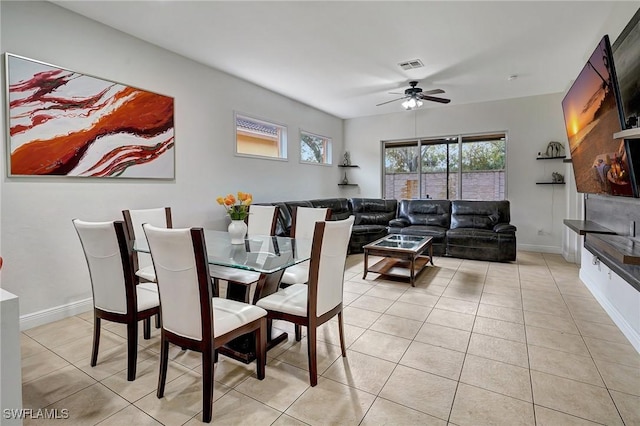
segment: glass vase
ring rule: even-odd
[[[245,237],[247,233],[247,227],[246,223],[242,220],[232,220],[228,227],[228,230],[230,237],[231,244],[243,244]]]

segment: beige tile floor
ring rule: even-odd
[[[318,352],[319,384],[313,388],[308,385],[306,338],[299,344],[291,339],[270,351],[265,381],[256,380],[254,365],[245,365],[221,356],[215,372],[214,423],[240,425],[359,425],[481,425],[485,424],[524,425],[640,424],[640,356],[579,280],[577,268],[556,255],[520,252],[516,263],[505,264],[442,258],[420,276],[415,289],[403,282],[384,280],[372,273],[362,280],[362,255],[349,256],[345,280],[345,324],[347,358],[340,357],[336,321],[324,325],[319,334]],[[201,364],[199,354],[172,348],[165,397],[156,398],[159,338],[155,329],[150,341],[140,339],[137,380],[126,382],[125,328],[104,321],[98,366],[89,367],[92,333],[92,313],[86,313],[22,332],[23,398],[25,408],[68,409],[69,420],[49,420],[51,424],[106,425],[192,425],[201,423]],[[289,324],[276,322],[276,326],[291,332]],[[43,424],[47,421],[28,419],[25,424]]]

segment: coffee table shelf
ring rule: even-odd
[[[382,275],[394,277],[411,279],[411,262],[407,260],[385,257],[373,265],[369,266],[368,272],[378,273]],[[420,256],[415,259],[415,264],[414,277],[417,277],[422,270],[427,266],[430,261],[429,257]]]
[[[363,279],[366,279],[367,273],[371,272],[391,277],[408,278],[412,286],[415,286],[415,278],[430,262],[433,266],[433,258],[432,237],[408,236],[391,234],[364,246],[364,270]],[[372,265],[368,265],[369,256],[382,256],[383,258]],[[428,255],[422,254],[428,250]]]

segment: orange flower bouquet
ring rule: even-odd
[[[218,197],[216,200],[219,204],[224,206],[228,214],[232,220],[245,220],[249,213],[248,210],[249,206],[252,202],[252,196],[251,194],[238,191],[237,198],[231,193],[224,197]]]

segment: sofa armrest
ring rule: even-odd
[[[410,221],[408,219],[402,218],[397,218],[399,219],[394,219],[390,221],[389,222],[389,226],[392,227],[397,227],[401,228],[406,227],[410,225]]]
[[[510,224],[506,223],[499,223],[493,227],[493,230],[498,233],[507,233],[516,232],[517,228],[514,226]]]

